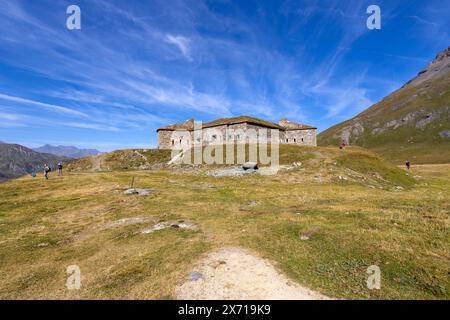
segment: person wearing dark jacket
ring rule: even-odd
[[[47,181],[49,179],[48,174],[51,170],[49,166],[47,165],[49,164],[44,164],[44,170],[43,168],[44,174],[44,176]]]
[[[59,162],[57,166],[58,168],[58,176],[63,176],[63,171],[62,173],[63,166],[61,162]]]

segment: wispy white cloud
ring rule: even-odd
[[[420,17],[416,15],[410,16],[411,19],[413,19],[418,22],[424,24],[436,27],[439,26],[437,23],[430,21],[427,20]]]
[[[16,114],[6,113],[0,112],[0,119],[5,120],[14,121],[19,119],[20,117],[20,115]]]
[[[82,32],[68,32],[61,23],[61,18],[57,13],[61,4],[47,1],[45,6],[31,6],[25,1],[0,0],[0,29],[9,31],[0,33],[1,54],[0,58],[3,65],[25,71],[43,80],[42,86],[38,81],[20,91],[11,89],[13,85],[5,87],[0,95],[0,99],[19,105],[30,105],[54,112],[56,119],[20,120],[20,122],[56,126],[64,124],[68,126],[123,134],[131,132],[143,139],[142,130],[150,131],[161,125],[193,117],[200,119],[234,115],[245,113],[275,121],[282,116],[312,124],[334,121],[353,114],[373,102],[369,82],[374,77],[365,75],[367,60],[349,63],[349,55],[369,37],[365,22],[366,15],[363,1],[344,1],[327,0],[325,5],[313,0],[282,2],[279,12],[258,1],[251,16],[236,2],[214,6],[202,1],[151,1],[115,2],[100,0],[85,2],[91,14],[84,16]],[[429,13],[423,13],[424,28],[437,32],[438,28],[425,22],[435,21]],[[383,5],[383,26],[388,26],[391,21],[389,10],[393,5]],[[0,74],[0,84],[9,83],[8,75]],[[445,36],[428,31],[427,35],[445,40]],[[387,93],[377,82],[378,96]],[[406,52],[400,59],[409,60]],[[116,139],[120,134],[113,134],[110,139]],[[218,7],[229,8],[224,13]],[[397,83],[400,79],[389,79]]]
[[[167,42],[176,46],[180,50],[184,57],[188,59],[188,60],[192,60],[191,53],[190,44],[190,40],[187,38],[183,36],[178,35],[176,36],[168,34],[166,37],[166,42]]]
[[[68,115],[75,116],[87,117],[87,114],[65,107],[60,106],[41,102],[15,96],[11,96],[9,95],[0,93],[0,100],[4,100],[18,103],[23,104],[36,106],[42,108],[53,111]]]
[[[66,126],[77,128],[86,129],[96,130],[103,131],[111,131],[115,132],[120,131],[120,129],[116,127],[110,126],[106,126],[98,124],[90,123],[72,122],[68,122],[70,123],[65,123]]]

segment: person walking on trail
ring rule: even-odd
[[[62,163],[60,162],[58,162],[58,177],[62,177]]]
[[[407,160],[405,164],[408,171],[409,169],[410,171],[410,162],[408,161]]]
[[[48,174],[51,170],[49,166],[47,165],[49,164],[44,164],[44,176],[46,180],[50,179],[48,178]]]

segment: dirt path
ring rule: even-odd
[[[101,154],[97,155],[91,156],[92,171],[101,171],[101,167],[103,155]]]
[[[177,289],[176,293],[178,299],[244,299],[242,300],[253,299],[259,300],[270,299],[307,300],[328,299],[327,297],[294,283],[281,274],[277,272],[273,266],[267,261],[253,255],[241,248],[224,248],[212,253],[199,263],[190,275],[188,280]]]

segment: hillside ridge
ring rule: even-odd
[[[410,160],[416,163],[450,163],[450,48],[450,47],[442,51],[425,69],[399,89],[372,106],[350,119],[333,126],[318,135],[318,144],[322,146],[337,145],[343,141],[349,144],[364,147],[378,152],[383,156],[398,163]]]

